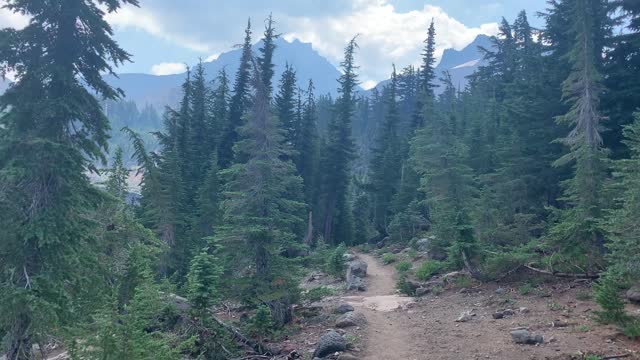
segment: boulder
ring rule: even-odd
[[[637,303],[640,303],[640,284],[632,287],[626,292],[626,297],[629,301]]]
[[[322,336],[320,338],[317,345],[313,355],[314,358],[322,358],[326,356],[330,355],[336,352],[345,351],[347,346],[344,338],[339,334],[335,331],[331,330]]]
[[[362,313],[356,312],[347,312],[338,318],[335,325],[338,328],[343,328],[357,326],[363,326],[366,322],[366,317]]]
[[[367,263],[361,260],[356,260],[349,263],[348,274],[349,275],[356,276],[361,278],[366,277],[367,273],[367,269],[368,267]]]
[[[334,310],[335,313],[339,314],[343,314],[354,311],[354,307],[352,305],[344,303],[337,306]]]
[[[544,343],[543,335],[535,335],[524,329],[517,329],[510,332],[512,338],[515,343],[520,344],[535,345]]]
[[[347,289],[350,290],[366,291],[367,290],[366,285],[363,279],[357,276],[349,276],[347,280]]]
[[[453,271],[442,276],[441,279],[444,283],[451,283],[455,282],[456,279],[467,276],[469,274],[463,271]]]
[[[495,319],[501,319],[510,316],[514,315],[515,313],[516,312],[511,309],[507,309],[503,310],[500,310],[495,312],[492,316]]]

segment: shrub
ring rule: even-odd
[[[471,287],[472,281],[471,277],[466,275],[465,275],[455,279],[455,286],[456,288],[465,289]]]
[[[396,261],[396,255],[392,253],[385,253],[383,256],[382,261],[383,259],[383,263],[387,265],[392,263]]]
[[[255,315],[251,319],[249,323],[249,333],[253,336],[262,339],[272,334],[274,326],[272,317],[271,312],[268,306],[264,305],[260,305],[257,309]]]
[[[307,300],[312,302],[321,300],[322,299],[329,296],[335,295],[335,290],[331,288],[324,286],[319,286],[321,287],[314,288],[309,290],[302,295],[303,299]]]
[[[346,254],[346,246],[343,244],[341,244],[333,250],[330,254],[327,260],[326,267],[327,272],[332,275],[340,278],[344,278],[345,274],[346,267],[346,263],[344,257],[345,252]]]
[[[429,280],[432,276],[436,274],[443,269],[443,263],[433,260],[427,260],[420,265],[416,272],[416,277],[420,280],[424,281]]]
[[[527,295],[532,293],[534,289],[533,285],[530,283],[526,283],[518,288],[518,291],[520,295]]]
[[[413,296],[414,294],[414,290],[409,284],[407,280],[407,276],[406,273],[402,273],[399,277],[396,284],[397,289],[402,293],[406,295]]]
[[[400,273],[403,274],[407,272],[411,269],[412,265],[410,262],[406,261],[401,261],[395,265],[396,270]]]

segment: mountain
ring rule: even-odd
[[[483,63],[483,54],[478,47],[488,48],[492,48],[491,37],[484,35],[478,35],[474,41],[461,50],[447,49],[444,51],[440,61],[434,70],[439,79],[443,72],[448,70],[451,75],[453,84],[461,89],[465,88],[468,82],[466,77],[474,73]],[[384,80],[375,86],[380,92],[390,80]],[[438,80],[436,93],[439,93],[440,84]]]
[[[274,56],[275,72],[274,83],[278,82],[287,62],[297,71],[299,86],[306,89],[309,79],[313,79],[317,94],[330,94],[335,97],[337,90],[337,80],[340,75],[338,69],[317,53],[309,43],[304,43],[297,40],[289,42],[281,38],[275,42],[277,47]],[[127,99],[132,100],[141,107],[148,104],[160,110],[166,105],[174,105],[178,102],[180,95],[180,86],[187,74],[181,74],[160,76],[148,74],[134,73],[127,74],[120,74],[116,77],[107,75],[106,79],[110,84],[125,91]],[[205,70],[209,79],[213,80],[224,67],[232,82],[239,64],[242,49],[238,48],[222,54],[215,60],[204,63]],[[253,47],[253,52],[257,55],[262,43],[258,42]]]

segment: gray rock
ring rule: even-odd
[[[367,263],[361,260],[354,260],[356,261],[352,261],[349,265],[348,274],[362,278],[367,276],[367,270],[368,266]]]
[[[426,295],[431,292],[432,289],[427,287],[420,287],[415,290],[415,295],[419,297],[422,296]]]
[[[356,256],[352,254],[348,253],[344,253],[346,254],[343,254],[343,259],[347,262],[348,262],[352,261],[356,259]]]
[[[347,312],[338,318],[335,325],[338,328],[343,328],[357,326],[363,326],[366,322],[366,317],[362,313],[356,312]]]
[[[335,313],[340,314],[345,314],[345,313],[354,311],[354,307],[352,305],[348,304],[344,303],[346,304],[341,304],[336,307],[334,311]]]
[[[510,333],[514,342],[518,344],[522,344],[533,345],[545,343],[542,335],[537,335],[531,334],[528,330],[522,329],[518,330],[512,330]]]
[[[501,319],[510,316],[514,315],[515,313],[516,312],[511,309],[507,309],[503,310],[500,310],[495,312],[492,316],[495,319]]]
[[[429,250],[427,254],[427,258],[431,260],[442,261],[446,260],[448,258],[448,254],[446,250],[439,248],[433,248]]]
[[[346,342],[344,338],[339,334],[335,331],[332,330],[321,336],[319,340],[315,351],[314,352],[313,357],[321,358],[339,351],[346,351]]]
[[[427,252],[431,241],[427,238],[423,238],[416,241],[415,246],[417,250],[423,252]]]
[[[347,289],[350,290],[366,291],[367,290],[366,285],[363,279],[359,277],[355,276],[349,276],[347,280]]]
[[[340,354],[337,358],[337,360],[357,360],[359,359],[355,356],[350,354],[344,353],[342,354]]]
[[[626,292],[626,297],[629,301],[637,303],[640,303],[640,285],[636,285],[632,287]]]
[[[467,322],[473,319],[476,315],[473,311],[474,310],[469,310],[461,313],[461,315],[454,321],[457,322]]]

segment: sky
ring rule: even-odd
[[[388,78],[392,63],[399,67],[419,63],[421,47],[431,18],[435,21],[437,33],[437,56],[447,48],[460,49],[469,44],[479,34],[495,35],[502,16],[511,22],[520,10],[526,10],[533,26],[542,26],[542,21],[534,15],[545,8],[546,0],[230,0],[140,0],[140,9],[129,5],[106,17],[115,30],[115,37],[122,47],[133,55],[133,62],[120,67],[119,72],[136,72],[162,75],[182,72],[187,64],[194,64],[198,59],[211,60],[242,42],[247,19],[251,18],[254,31],[254,41],[258,41],[264,28],[264,19],[271,13],[275,19],[278,32],[287,40],[295,39],[311,43],[316,51],[337,66],[340,62],[345,44],[357,34],[360,47],[356,56],[363,87],[370,87],[378,81]],[[0,27],[23,27],[27,19],[0,9]],[[0,0],[1,7],[7,0]]]

